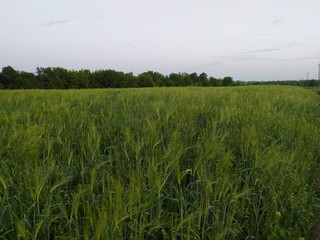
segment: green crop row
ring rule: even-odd
[[[307,238],[318,217],[317,178],[319,167],[320,98],[315,92],[295,87],[268,87],[209,88],[169,88],[105,90],[0,91],[0,239],[256,239],[290,239]]]

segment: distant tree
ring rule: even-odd
[[[80,82],[79,84],[80,88],[89,88],[90,86],[90,78],[91,72],[89,70],[85,69],[86,70],[81,70],[79,71],[80,77],[79,76]]]
[[[59,89],[68,88],[68,82],[70,82],[70,76],[68,70],[65,69],[60,67],[50,68],[52,67],[48,67],[46,68],[37,68],[37,78],[39,82],[43,87],[43,88],[50,89]]]
[[[237,81],[234,82],[234,85],[239,86],[243,86],[247,84],[246,82],[237,80]]]
[[[36,89],[40,87],[37,80],[35,75],[32,73],[21,71],[23,72],[18,72],[17,76],[14,81],[14,86],[11,88],[18,89]]]
[[[194,86],[195,85],[191,77],[190,78],[190,74],[186,73],[183,74],[184,80],[184,86]]]
[[[139,79],[135,76],[134,76],[132,72],[128,73],[127,73],[123,76],[125,77],[126,85],[123,87],[137,88],[139,87],[138,80]]]
[[[124,73],[122,72],[116,72],[118,71],[107,69],[109,70],[99,70],[92,73],[91,74],[90,81],[91,83],[89,84],[95,88],[117,88],[122,87],[123,82],[124,78]]]
[[[103,81],[103,71],[101,70],[97,70],[93,72],[91,72],[89,79],[89,81],[90,85],[89,83],[90,88],[100,88]]]
[[[213,77],[210,77],[209,80],[209,85],[212,86],[222,86],[222,81],[223,80],[219,79]]]
[[[192,82],[192,85],[199,85],[199,78],[197,73],[195,71],[193,74],[192,72],[189,76]]]
[[[5,88],[9,89],[14,87],[14,83],[15,79],[18,75],[18,73],[13,67],[9,66],[5,67],[3,67],[0,76],[0,84]]]
[[[233,78],[229,76],[225,77],[224,77],[222,81],[222,85],[225,86],[232,86],[234,82],[233,83]]]
[[[152,77],[153,80],[155,84],[155,86],[164,86],[165,84],[165,76],[158,72],[149,71],[146,73],[149,73]]]
[[[87,88],[89,87],[89,79],[90,71],[88,70],[81,70],[79,71],[69,71],[65,74],[64,79],[66,86],[64,86],[68,89],[72,89]]]
[[[125,73],[123,72],[119,72],[117,82],[115,83],[117,83],[115,87],[120,88],[126,88],[131,87],[130,85],[131,83],[129,82],[127,77]]]
[[[141,73],[138,77],[138,83],[140,87],[154,87],[156,85],[153,78],[152,74],[149,72],[143,72],[145,73]]]
[[[182,76],[178,73],[171,73],[169,76],[169,80],[170,86],[182,86],[183,84],[183,78],[184,80],[183,76]]]
[[[66,69],[59,67],[55,67],[57,68],[52,68],[53,76],[54,85],[58,86],[54,88],[58,88],[63,89],[69,88],[68,85],[68,83],[72,82],[72,77],[69,71]]]
[[[209,76],[203,72],[199,75],[195,72],[190,74],[182,72],[176,73],[172,73],[169,75],[163,75],[159,72],[147,71],[135,76],[131,73],[125,73],[109,69],[107,70],[97,70],[93,72],[86,70],[69,70],[59,67],[38,67],[35,74],[26,72],[20,72],[15,70],[10,66],[8,66],[3,68],[0,74],[0,88],[9,89],[28,89],[32,88],[55,89],[93,88],[119,88],[142,87],[169,86],[222,86],[240,85],[239,81],[235,83],[231,77],[226,77],[222,79],[217,79]],[[318,82],[313,80],[306,81],[296,83],[302,85],[314,86],[318,84]],[[281,81],[277,84],[295,84],[293,81]],[[274,84],[274,82],[271,83],[267,82],[263,84]]]
[[[199,76],[200,85],[203,86],[209,86],[208,76],[207,74],[203,72],[203,74],[202,72]]]

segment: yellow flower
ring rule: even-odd
[[[276,212],[276,217],[279,218],[281,218],[281,212],[279,211]]]

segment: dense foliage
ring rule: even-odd
[[[112,70],[96,70],[98,71],[81,70],[77,71],[73,70],[68,70],[60,67],[50,68],[52,67],[42,68],[38,68],[35,74],[22,71],[17,71],[10,66],[8,66],[3,68],[0,74],[0,88],[7,89],[69,89],[92,88],[132,88],[145,87],[168,86],[231,86],[236,85],[231,77],[226,77],[222,79],[217,79],[213,77],[208,77],[206,73],[202,73],[199,75],[196,73],[189,74],[185,73],[173,73],[168,76],[165,76],[157,72],[150,71],[142,73],[136,76],[131,73],[125,73]]]
[[[316,211],[319,204],[314,183],[318,175],[320,115],[319,110],[319,95],[309,90],[293,87],[263,87],[254,86],[233,88],[176,88],[36,91],[1,91],[0,106],[0,239],[211,239],[291,239],[308,238],[308,234],[316,219]]]
[[[113,70],[99,70],[95,71],[83,70],[69,70],[59,67],[37,68],[36,73],[32,73],[21,71],[17,71],[10,66],[2,67],[2,72],[0,72],[0,89],[75,89],[98,88],[131,88],[169,86],[169,87],[176,86],[232,86],[255,85],[285,85],[310,87],[319,86],[319,80],[300,80],[266,81],[262,82],[256,81],[247,82],[241,81],[234,81],[232,77],[228,76],[221,79],[209,76],[204,72],[198,75],[197,73],[172,73],[168,75],[164,75],[158,72],[149,71],[140,74],[136,76],[131,73],[126,73]]]

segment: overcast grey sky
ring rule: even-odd
[[[206,72],[209,76],[221,77],[230,75],[236,80],[250,81],[254,80],[303,79],[309,74],[309,78],[317,78],[317,65],[320,61],[320,0],[148,0],[0,0],[1,11],[0,18],[0,68],[9,65],[18,70],[35,72],[36,67],[53,67],[58,66],[70,69],[111,69],[138,74],[150,70],[168,74],[172,72]]]

